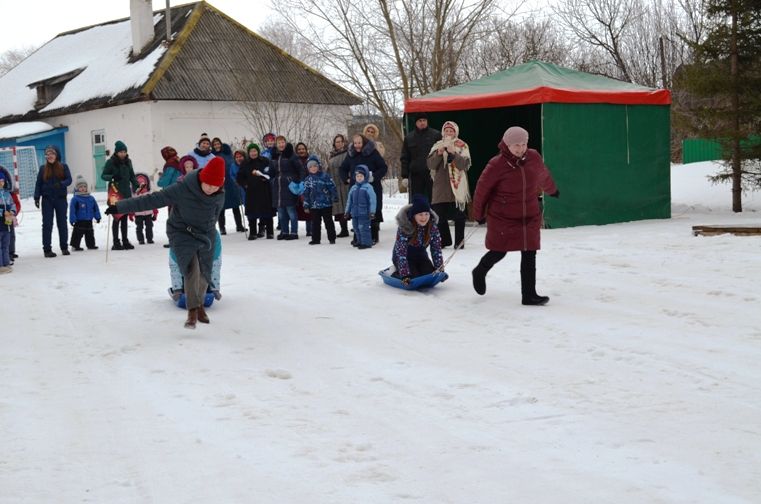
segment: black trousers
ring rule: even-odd
[[[119,242],[119,231],[121,228],[122,241],[128,243],[128,215],[124,214],[118,219],[114,218],[112,225],[112,234],[114,242],[115,243]]]
[[[234,218],[236,225],[236,230],[242,230],[244,227],[242,222],[242,218],[240,210],[240,207],[233,207],[232,210]],[[225,229],[226,220],[225,215],[226,209],[223,209],[219,216],[218,221],[220,229],[221,230]]]
[[[257,226],[257,218],[248,217],[249,225],[249,233],[257,235],[257,228],[259,231],[259,233],[265,233],[270,236],[274,235],[274,226],[272,217],[264,218],[259,219],[259,222]]]
[[[439,219],[438,227],[441,235],[442,247],[446,247],[454,244],[459,245],[464,240],[466,216],[465,212],[458,209],[454,201],[447,203],[439,203],[431,205],[434,212],[438,215]],[[454,220],[455,230],[455,238],[453,243],[449,225],[449,219]]]
[[[144,243],[146,238],[149,243],[153,243],[153,224],[152,215],[135,215],[136,230],[137,238],[140,243]],[[145,226],[145,236],[143,233],[143,229]]]
[[[521,251],[521,262],[520,266],[521,280],[521,291],[523,296],[537,296],[536,289],[536,251]],[[489,251],[481,259],[477,267],[482,270],[484,275],[498,262],[506,256],[507,252]]]
[[[315,209],[310,209],[312,237],[312,241],[319,244],[321,240],[321,220],[324,222],[328,238],[331,243],[336,241],[336,231],[334,222],[332,217],[332,207],[325,207],[327,208]]]
[[[435,269],[430,259],[427,255],[416,258],[408,258],[408,263],[410,274],[410,278],[414,278],[432,273],[433,273]]]
[[[422,194],[426,196],[430,202],[431,199],[433,182],[427,170],[423,173],[415,174],[410,174],[408,180],[409,184],[408,191],[408,196],[410,203],[414,194]]]
[[[93,225],[91,220],[83,220],[74,222],[74,228],[71,237],[70,245],[74,248],[80,248],[82,238],[84,237],[87,249],[91,249],[95,247],[95,238]]]

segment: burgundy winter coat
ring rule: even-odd
[[[540,154],[535,149],[528,149],[523,158],[519,159],[512,154],[504,143],[499,142],[500,153],[491,159],[480,176],[476,186],[473,205],[473,215],[475,220],[487,219],[486,249],[503,252],[523,250],[540,250],[540,231],[542,219],[538,198],[542,191],[548,194],[554,194],[557,189],[549,171],[545,165]]]

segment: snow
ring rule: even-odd
[[[52,130],[54,127],[44,122],[36,121],[34,122],[23,122],[11,124],[0,127],[0,139],[16,138]]]
[[[406,292],[384,286],[376,273],[389,264],[394,227],[384,223],[379,246],[359,252],[342,239],[336,245],[260,240],[250,242],[234,231],[223,238],[222,300],[209,309],[211,324],[191,331],[182,328],[185,313],[172,305],[165,291],[169,282],[163,226],[158,225],[157,244],[106,254],[105,220],[97,228],[98,249],[45,260],[40,251],[40,214],[28,199],[18,235],[19,258],[12,273],[0,278],[5,297],[0,360],[0,485],[3,502],[95,502],[480,503],[756,503],[761,495],[761,291],[760,237],[693,237],[692,224],[761,224],[759,193],[747,195],[744,213],[732,214],[729,187],[709,185],[704,176],[716,169],[710,162],[673,167],[674,216],[670,219],[546,230],[538,260],[538,291],[552,298],[546,307],[521,306],[517,254],[511,254],[490,272],[486,297],[473,293],[469,272],[484,252],[482,228],[451,261],[448,281],[427,292]],[[403,201],[389,197],[384,214],[389,222]]]
[[[124,91],[145,84],[166,49],[162,44],[136,63],[129,63],[132,42],[129,20],[116,23],[96,26],[76,33],[56,37],[43,46],[0,79],[0,117],[33,111],[37,95],[36,89],[27,87],[32,83],[84,68],[82,72],[66,84],[60,94],[39,112],[51,111],[101,97],[113,97]],[[154,17],[154,26],[163,16],[157,13]]]

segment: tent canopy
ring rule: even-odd
[[[670,91],[650,88],[609,78],[576,71],[540,61],[532,61],[473,81],[415,98],[408,99],[405,103],[405,113],[466,110],[546,103],[596,103],[666,105],[671,103]]]

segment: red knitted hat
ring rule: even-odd
[[[204,183],[214,186],[223,186],[225,178],[225,162],[223,158],[219,157],[213,157],[201,171],[199,174],[199,180]]]

